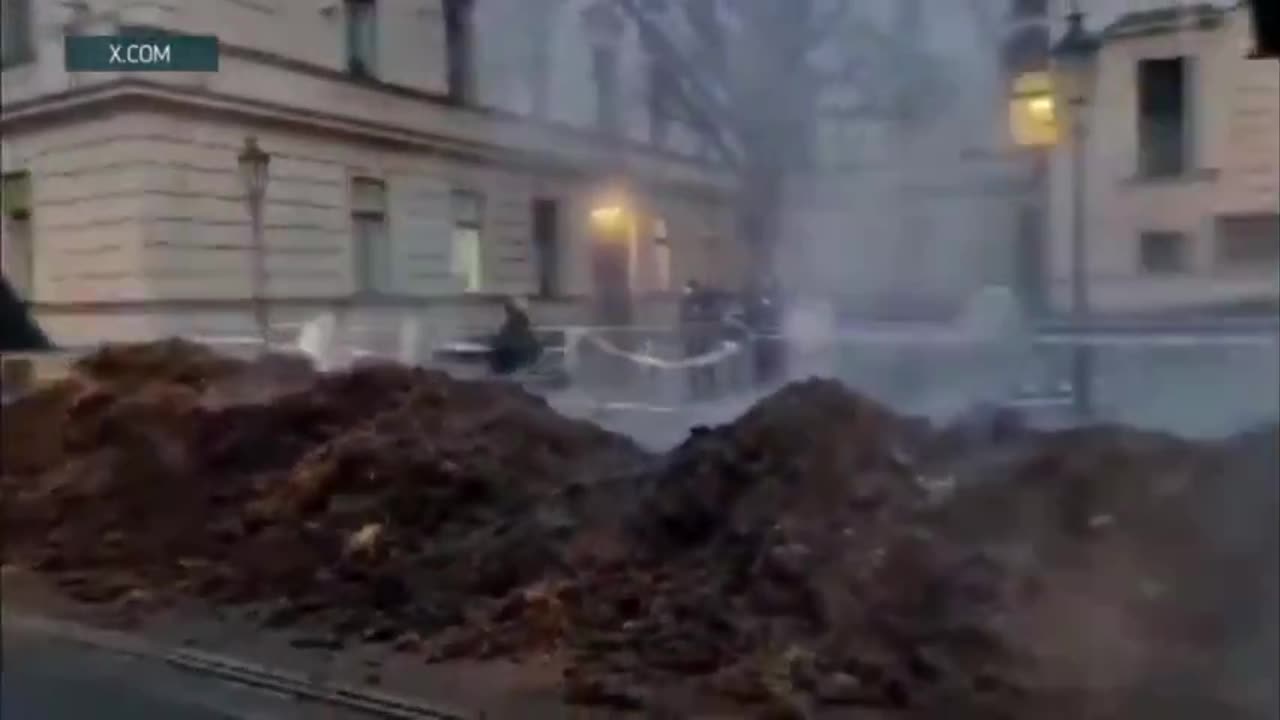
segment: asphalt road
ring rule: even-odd
[[[365,716],[302,704],[290,698],[234,685],[174,669],[158,661],[125,656],[5,627],[0,682],[0,716],[9,720],[135,720],[145,718],[184,720],[285,720],[311,718],[354,720]]]

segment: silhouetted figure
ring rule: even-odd
[[[494,338],[491,355],[491,368],[497,374],[506,375],[528,367],[538,360],[541,354],[541,346],[534,333],[531,321],[526,311],[513,298],[504,298],[503,307],[505,315],[503,324]]]
[[[683,291],[680,306],[680,325],[686,358],[694,358],[707,353],[715,346],[719,333],[719,319],[716,315],[717,309],[713,294],[695,280],[687,282]],[[710,367],[695,367],[690,369],[690,393],[693,399],[702,399],[710,393],[713,384],[714,370]]]
[[[21,352],[40,351],[53,349],[53,345],[33,319],[26,305],[12,288],[6,278],[0,277],[0,352]]]
[[[53,346],[32,317],[27,306],[5,279],[0,279],[0,353],[25,353],[52,350]],[[3,364],[3,372],[0,376],[0,396],[6,399],[20,395],[30,389],[34,379],[34,367],[30,358],[12,357]]]
[[[754,340],[752,347],[756,381],[762,384],[772,383],[783,375],[786,349],[781,337],[782,315],[782,298],[778,284],[770,278],[749,287],[744,304],[744,322],[753,334]]]

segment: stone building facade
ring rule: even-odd
[[[590,74],[573,55],[548,65],[543,99],[530,108],[511,88],[536,77],[513,79],[500,51],[521,26],[484,4],[459,33],[447,0],[172,0],[165,2],[4,0],[0,16],[6,40],[0,139],[3,143],[4,273],[33,306],[55,340],[73,344],[105,338],[142,338],[171,333],[243,333],[250,325],[252,234],[236,157],[250,135],[272,156],[264,213],[268,299],[274,317],[290,321],[331,307],[361,313],[435,312],[477,327],[492,322],[499,294],[532,296],[539,319],[551,323],[581,322],[594,292],[590,208],[623,195],[634,216],[629,276],[633,294],[659,302],[689,276],[712,276],[732,285],[736,269],[728,207],[732,182],[679,148],[654,149],[640,132],[604,132],[593,124]],[[143,33],[160,31],[218,36],[221,65],[216,73],[150,72],[68,73],[61,44],[67,34]],[[549,2],[563,36],[554,44],[583,43],[573,3]],[[532,1],[506,10],[527,12]]]
[[[1035,119],[1023,104],[1052,103],[1051,44],[1063,34],[1067,0],[1014,0],[986,3],[951,3],[939,0],[899,30],[901,42],[918,41],[941,70],[951,92],[927,95],[931,123],[905,132],[894,117],[831,130],[821,155],[829,164],[795,186],[791,230],[801,240],[778,262],[795,266],[789,273],[844,299],[849,306],[874,315],[947,315],[987,284],[1009,286],[1032,314],[1070,310],[1072,172],[1069,134],[1061,117],[1048,123],[1050,134],[1036,138],[1042,127],[1019,127],[1019,120]],[[1095,314],[1175,313],[1241,305],[1275,307],[1280,285],[1280,189],[1280,80],[1274,59],[1255,59],[1248,7],[1238,2],[1197,3],[1172,0],[1100,0],[1084,4],[1088,27],[1102,36],[1095,92],[1088,109],[1085,159],[1087,274]],[[1156,121],[1142,119],[1141,72],[1155,60],[1178,87],[1174,138]],[[1154,153],[1166,155],[1171,166],[1144,171],[1141,157]],[[897,71],[884,75],[890,85],[905,75]]]
[[[1149,8],[1097,17],[1094,28],[1102,33],[1095,90],[1086,121],[1085,156],[1085,233],[1089,257],[1087,277],[1096,310],[1117,312],[1176,311],[1243,304],[1273,306],[1280,297],[1280,79],[1275,60],[1251,58],[1253,43],[1250,13],[1244,4],[1151,4]],[[1069,303],[1072,169],[1065,144],[1054,152],[1051,173],[1051,268],[1054,304],[1065,309]]]

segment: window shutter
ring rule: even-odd
[[[484,208],[484,197],[479,193],[463,190],[455,190],[452,194],[452,216],[456,225],[475,228],[482,227]]]

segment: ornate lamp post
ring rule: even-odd
[[[1085,323],[1091,315],[1088,288],[1088,250],[1085,232],[1085,153],[1087,109],[1092,98],[1096,76],[1096,61],[1100,41],[1084,28],[1084,15],[1073,1],[1064,35],[1053,48],[1051,54],[1054,85],[1061,99],[1059,105],[1065,109],[1065,118],[1070,126],[1071,184],[1071,307],[1073,318],[1077,323]],[[1092,383],[1093,367],[1092,347],[1080,343],[1074,348],[1072,360],[1072,387],[1076,411],[1083,418],[1093,413]]]
[[[263,226],[263,203],[268,182],[270,155],[260,148],[255,137],[249,136],[238,158],[239,169],[246,194],[246,202],[251,224],[252,288],[255,323],[264,350],[268,344],[268,316],[265,293],[266,280],[265,249]]]

